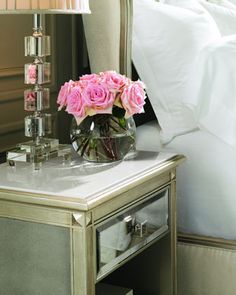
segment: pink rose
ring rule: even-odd
[[[109,91],[109,89],[106,84],[99,83],[95,84],[89,83],[83,92],[83,96],[87,106],[92,109],[93,113],[112,113],[112,108],[115,98],[115,94]]]
[[[31,91],[30,91],[28,92],[27,93],[27,94],[25,98],[26,101],[33,101],[34,102],[36,98],[35,96],[35,92]]]
[[[27,79],[29,83],[34,84],[36,83],[37,76],[36,69],[36,65],[34,64],[30,64],[28,68],[27,75]]]
[[[140,113],[144,112],[143,106],[145,103],[146,94],[144,90],[145,86],[141,81],[135,81],[137,82],[133,82],[124,88],[123,92],[120,97],[123,108],[126,110],[125,118],[129,117],[136,113]]]
[[[76,86],[76,82],[75,82],[71,80],[69,82],[65,82],[65,83],[61,88],[58,95],[57,102],[59,105],[59,110],[60,110],[67,105],[67,102],[68,96],[70,93],[72,89],[72,88]]]
[[[102,72],[98,75],[96,74],[84,75],[77,81],[72,81],[66,82],[61,88],[58,95],[57,102],[59,105],[59,111],[65,106],[67,112],[74,115],[78,123],[88,115],[92,116],[99,113],[106,114],[112,114],[113,104],[126,110],[125,116],[126,118],[134,114],[143,112],[143,106],[145,103],[145,97],[146,95],[144,89],[145,85],[140,81],[133,82],[128,78],[113,71],[105,71],[107,72]]]
[[[24,95],[24,110],[29,111],[35,111],[35,104],[36,96],[34,91],[32,90],[25,90]]]
[[[110,89],[110,90],[115,91],[119,91],[124,85],[128,84],[130,80],[124,76],[115,72],[116,71],[105,71],[107,72],[102,72],[100,73],[101,81],[102,82],[106,84]]]
[[[67,106],[66,111],[70,114],[74,115],[76,117],[80,117],[80,118],[85,116],[85,102],[81,93],[82,92],[80,87],[76,86],[75,87],[71,89],[69,94],[67,98]]]
[[[96,74],[87,74],[82,76],[81,75],[79,82],[82,83],[80,84],[85,86],[89,83],[97,83],[99,80],[99,76]]]

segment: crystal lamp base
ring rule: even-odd
[[[36,170],[41,169],[42,163],[56,157],[60,157],[63,163],[71,159],[71,145],[60,145],[58,139],[46,138],[42,138],[38,144],[34,141],[30,141],[18,144],[15,149],[13,149],[7,152],[7,161],[10,166],[15,166],[17,162],[21,162],[30,163],[33,165],[33,169]]]

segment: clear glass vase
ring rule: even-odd
[[[71,128],[70,136],[73,147],[77,154],[88,161],[102,163],[117,161],[122,160],[131,150],[135,150],[135,142],[136,128],[135,123],[132,117],[126,119],[123,117],[119,118],[109,114],[97,114],[93,116],[87,116],[78,126],[75,119],[73,117]]]

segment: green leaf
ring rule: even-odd
[[[120,126],[125,127],[126,125],[126,121],[124,117],[122,118],[118,118]]]

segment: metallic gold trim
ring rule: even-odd
[[[129,77],[131,77],[132,73],[131,72],[131,61],[132,41],[132,26],[133,20],[132,22],[133,16],[133,1],[131,0],[120,0],[120,73],[121,73]]]
[[[176,206],[177,208],[176,199],[176,182],[174,179],[171,184],[171,190],[170,188],[171,196],[170,207],[171,213],[170,211],[171,217],[171,282],[173,282],[172,287],[171,294],[176,295],[177,293],[177,246],[176,248],[177,242],[177,230],[176,226],[177,222],[177,213]],[[172,169],[172,173],[176,174],[175,170],[173,171]]]
[[[236,239],[235,241],[227,240],[220,238],[215,238],[204,236],[195,235],[179,233],[178,236],[178,242],[187,243],[197,245],[207,246],[219,248],[224,249],[232,250],[236,250]]]
[[[25,203],[35,205],[41,205],[45,206],[52,207],[81,210],[82,211],[86,211],[88,210],[87,205],[85,200],[66,197],[61,196],[56,198],[54,197],[56,196],[50,196],[46,194],[40,193],[23,192],[21,191],[16,190],[4,189],[0,188],[0,200],[6,200],[15,202],[20,203]]]
[[[84,228],[78,227],[73,229],[72,234],[72,252],[73,257],[72,261],[73,265],[72,274],[73,277],[72,280],[74,283],[72,287],[72,295],[80,295],[84,294],[95,295],[95,288],[94,281],[95,283],[94,262],[94,257],[96,256],[96,252],[93,251],[93,227],[89,226],[88,228]]]
[[[102,203],[111,199],[115,196],[124,192],[134,187],[135,186],[145,182],[152,178],[170,170],[171,169],[177,166],[185,160],[185,157],[182,155],[176,155],[171,158],[158,166],[158,170],[157,167],[155,167],[151,168],[135,177],[130,178],[127,182],[123,182],[112,189],[105,190],[100,194],[93,195],[91,198],[87,198],[87,201],[88,209],[91,209]]]
[[[60,226],[65,227],[72,227],[71,216],[71,212],[61,209],[51,208],[40,206],[33,206],[35,205],[17,203],[5,201],[0,200],[0,217],[6,218],[10,218],[20,220],[31,222],[43,223],[44,224]]]
[[[112,199],[106,202],[100,206],[97,206],[93,211],[93,217],[95,223],[100,223],[106,215],[106,219],[111,216],[113,216],[117,212],[117,208],[124,207],[124,209],[127,205],[127,200],[129,200],[129,207],[137,205],[137,203],[141,202],[153,193],[156,193],[164,188],[170,184],[170,178],[168,173],[165,173],[146,181],[140,186],[136,186],[130,189],[124,190],[124,193],[118,194]]]
[[[72,214],[73,218],[73,224],[77,224],[82,227],[85,227],[92,223],[91,222],[92,218],[91,213],[74,213]]]

